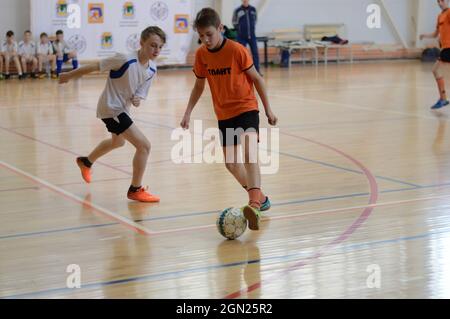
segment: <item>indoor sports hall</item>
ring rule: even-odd
[[[165,0],[101,1],[41,0],[0,0],[1,79],[0,84],[0,298],[13,299],[67,298],[146,299],[248,299],[450,298],[450,111],[445,90],[450,78],[446,62],[446,44],[450,38],[449,1],[401,0]],[[223,163],[222,148],[210,139],[218,126],[209,80],[230,75],[226,70],[214,68],[198,77],[199,52],[209,35],[194,27],[198,11],[208,7],[216,10],[226,28],[212,27],[225,45],[244,39],[252,74],[263,81],[271,108],[278,121],[270,126],[258,89],[253,88],[259,107],[259,160],[262,192],[270,198],[271,210],[258,212],[259,230],[250,230],[241,208],[249,202],[250,191],[242,188]],[[114,85],[117,76],[133,70],[129,65],[105,70],[101,61],[121,52],[128,54],[139,50],[141,30],[156,25],[168,36],[154,62],[157,66],[147,97],[129,112],[134,124],[151,144],[142,185],[161,199],[151,203],[127,199],[127,191],[136,171],[135,148],[129,141],[94,162],[90,184],[83,181],[76,158],[88,155],[99,142],[112,136],[96,113],[105,85]],[[37,56],[26,57],[26,30],[38,48],[41,34],[47,33],[51,49],[57,47],[57,30],[62,30],[69,50],[55,51],[55,65],[47,59],[40,70]],[[222,237],[220,219],[229,208],[236,208],[246,227],[233,241]],[[189,129],[183,130],[180,126],[194,86],[200,80],[207,84],[191,115]],[[96,66],[91,73],[63,84],[61,79],[91,65]],[[205,55],[220,54],[219,49],[204,49]],[[252,83],[246,69],[238,73]],[[12,30],[14,40],[6,33]],[[224,85],[217,90],[230,90]]]

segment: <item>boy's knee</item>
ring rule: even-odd
[[[227,169],[231,172],[233,172],[237,170],[237,168],[238,164],[233,162],[225,162],[225,165]]]
[[[147,140],[144,146],[145,150],[148,152],[150,152],[151,148],[151,145],[149,141]]]
[[[143,152],[150,153],[151,147],[151,146],[150,142],[146,139],[146,140],[141,141],[139,145],[138,146],[138,150],[139,150]]]
[[[115,148],[119,148],[124,146],[125,144],[125,140],[123,139],[119,139],[117,140],[113,140],[112,145]]]

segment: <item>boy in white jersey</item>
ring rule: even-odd
[[[70,47],[64,40],[64,35],[62,30],[56,30],[56,39],[53,43],[54,51],[56,52],[57,60],[57,75],[61,74],[63,62],[64,63],[68,61],[72,59],[72,65],[74,70],[78,68],[77,52]]]
[[[27,67],[28,63],[32,64],[30,72],[31,78],[36,78],[37,61],[36,54],[36,45],[32,39],[32,35],[31,31],[27,30],[24,33],[24,37],[23,41],[19,42],[18,48],[18,52],[21,62],[23,73],[24,71],[23,77],[26,78],[27,76]]]
[[[57,78],[56,71],[56,56],[52,45],[49,40],[48,36],[45,32],[40,34],[40,42],[37,47],[38,69],[39,79],[45,78],[46,72],[42,71],[44,63],[50,63],[51,67],[51,76],[53,79]]]
[[[128,199],[144,202],[159,202],[159,197],[151,194],[141,184],[150,150],[150,143],[130,118],[130,105],[138,107],[141,100],[146,98],[149,89],[156,74],[156,65],[153,60],[157,58],[166,40],[166,35],[159,27],[153,26],[144,30],[141,34],[141,50],[129,55],[117,54],[113,57],[102,60],[98,63],[85,66],[67,73],[61,73],[59,82],[64,83],[92,72],[99,71],[110,71],[105,88],[99,100],[97,108],[97,117],[103,120],[112,138],[103,141],[86,157],[76,158],[83,178],[89,184],[91,180],[91,166],[97,159],[113,150],[122,146],[128,141],[136,148],[133,164],[133,178],[127,194]]]
[[[8,31],[6,34],[6,40],[3,42],[1,52],[2,50],[5,62],[5,79],[10,79],[9,68],[11,60],[13,60],[17,69],[19,75],[19,79],[23,79],[22,71],[19,59],[18,52],[18,47],[17,43],[14,39],[14,35],[13,31]]]

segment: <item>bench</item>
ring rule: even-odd
[[[277,47],[282,51],[288,51],[290,56],[295,52],[300,52],[301,56],[300,62],[303,62],[304,65],[306,61],[304,55],[304,51],[311,51],[314,59],[314,63],[318,65],[318,46],[313,43],[305,41],[303,32],[299,29],[293,28],[287,29],[275,29],[271,34],[271,38],[273,42],[273,46]],[[291,57],[289,60],[289,68],[293,60]]]
[[[340,45],[342,44],[334,44],[330,42],[322,41],[322,37],[330,37],[335,36],[344,37],[346,33],[346,28],[344,24],[308,24],[304,26],[304,36],[306,40],[312,42],[318,46],[324,48],[324,61],[326,65],[328,62],[328,53],[330,49],[335,49],[337,54],[337,63],[340,63],[340,50],[344,48],[349,51],[349,59],[352,64],[353,62],[353,56],[352,45],[350,44]]]

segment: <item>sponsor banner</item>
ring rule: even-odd
[[[167,33],[167,42],[161,54],[159,64],[165,65],[186,63],[186,59],[189,51],[193,36],[192,23],[192,0],[133,0],[129,1],[123,0],[106,0],[102,1],[92,0],[31,0],[31,29],[35,36],[43,32],[53,35],[60,29],[64,31],[65,39],[71,47],[77,50],[79,59],[94,59],[112,55],[116,52],[125,53],[138,50],[140,46],[140,32],[148,26],[155,25],[160,27]]]

